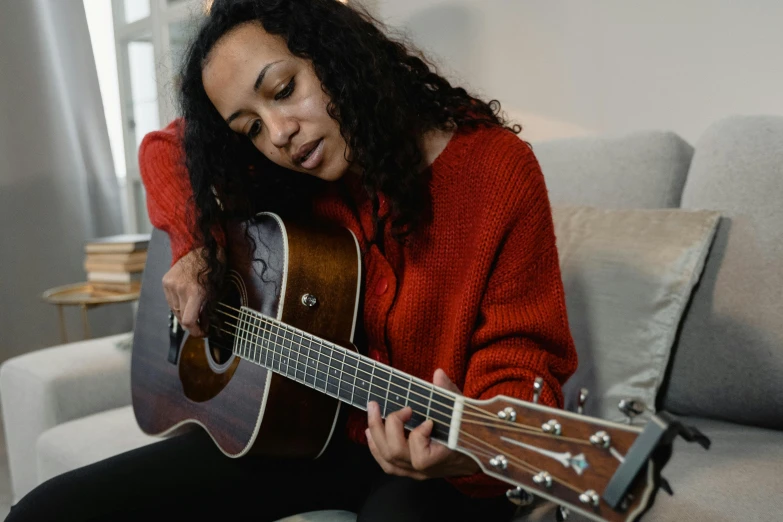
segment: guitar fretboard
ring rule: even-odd
[[[242,307],[238,320],[233,350],[236,355],[365,411],[369,401],[378,402],[383,417],[407,406],[412,408],[413,416],[406,426],[412,429],[430,418],[435,423],[431,437],[446,443],[448,439],[455,398],[453,393],[394,369],[388,366],[329,342],[247,308]]]

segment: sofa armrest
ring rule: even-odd
[[[37,485],[36,458],[36,442],[43,432],[63,422],[131,404],[130,381],[130,333],[71,343],[40,350],[10,359],[0,367],[0,395],[14,502]]]

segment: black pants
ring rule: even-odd
[[[464,496],[443,479],[420,481],[386,475],[375,461],[367,448],[353,443],[343,437],[334,441],[322,456],[315,460],[287,460],[252,457],[233,459],[224,456],[201,429],[128,452],[54,478],[37,487],[12,508],[6,521],[152,521],[156,520],[271,521],[293,514],[322,509],[344,509],[359,513],[358,521],[457,521],[484,522],[510,520],[514,506],[504,498],[474,499]]]

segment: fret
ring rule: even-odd
[[[326,379],[327,383],[327,389],[328,393],[334,397],[339,398],[339,372],[333,364],[335,357],[338,353],[337,350],[331,350],[329,354],[329,366]]]
[[[450,392],[437,388],[433,388],[433,395],[431,403],[430,416],[434,423],[433,431],[431,437],[447,442],[449,433],[453,410],[454,396]]]
[[[343,384],[345,384],[343,377],[344,373],[346,353],[340,353],[340,360],[341,366],[340,364],[339,386],[338,384],[339,391],[338,395],[342,400],[343,398],[347,399],[343,393]],[[348,392],[346,389],[346,393]]]
[[[396,372],[397,371],[392,370],[389,392],[389,404],[387,404],[387,412],[392,413],[390,412],[398,411],[404,408],[408,400],[407,393],[407,386],[410,380]]]
[[[246,359],[253,361],[253,346],[252,329],[252,325],[250,321],[251,317],[249,313],[246,313],[244,317],[245,327],[245,334],[246,342],[245,347]]]
[[[305,353],[306,357],[305,363],[306,367],[305,372],[305,383],[315,387],[317,364],[317,356],[313,356],[313,352],[318,353],[317,342],[314,348],[312,339],[308,339],[300,336],[301,341],[300,344]]]
[[[259,343],[264,351],[259,351],[259,358],[264,355],[267,367],[274,370],[275,357],[275,352],[277,352],[272,345],[268,342],[268,330],[261,317],[256,316],[256,319],[259,325],[259,336],[262,340],[266,340],[266,343]]]
[[[249,360],[255,361],[254,356],[254,352],[255,344],[253,341],[254,334],[253,333],[252,315],[250,313],[246,313],[245,318],[245,326],[247,342],[246,349],[246,355]]]
[[[374,360],[372,361],[373,369],[370,382],[370,388],[368,401],[374,401],[379,405],[382,416],[385,409],[385,393],[383,384],[388,380],[388,373],[381,368],[379,368],[377,363]],[[383,373],[386,373],[386,377],[384,377]]]
[[[433,385],[427,384],[421,384],[411,379],[409,389],[409,398],[408,405],[412,408],[413,412],[412,419],[406,424],[412,428],[418,426],[429,418],[429,406],[427,402],[428,397],[432,396]]]
[[[359,360],[356,355],[350,352],[345,352],[343,378],[346,379],[352,376],[353,380],[351,385],[350,396],[348,400],[349,404],[354,404],[354,400],[356,385],[356,380],[358,368],[358,362]]]
[[[316,388],[329,394],[328,382],[331,354],[331,347],[323,347],[318,352],[317,368],[315,384]]]
[[[391,387],[391,382],[392,372],[386,372],[386,390],[384,399],[382,412],[383,412],[382,416],[385,417],[387,413],[389,404],[389,398]]]
[[[281,326],[280,333],[282,346],[290,352],[295,353],[296,357],[294,365],[292,378],[297,381],[304,382],[305,372],[303,365],[301,349],[293,343],[293,333],[287,328]]]
[[[249,320],[250,316],[248,312],[246,312],[243,318],[244,324],[245,350],[245,356],[248,360],[252,360],[252,336],[251,325]]]
[[[281,351],[277,349],[276,345],[272,340],[272,334],[271,325],[269,322],[262,318],[261,323],[263,329],[262,340],[262,344],[267,351],[271,353],[272,363],[271,369],[282,374],[282,361],[283,355]]]
[[[247,337],[246,339],[247,332],[244,326],[246,311],[243,310],[240,314],[238,323],[237,328],[240,332],[240,336],[241,340],[240,345],[240,354],[243,358],[247,358],[246,347],[247,349]]]
[[[355,397],[353,403],[357,407],[366,409],[366,406],[369,399],[370,385],[373,377],[374,365],[369,363],[364,358],[357,361],[357,378],[355,381]]]
[[[343,378],[345,370],[345,359],[347,356],[343,351],[335,351],[333,358],[340,363],[340,369],[338,370],[335,368],[332,373],[338,377],[338,398],[347,402],[350,402],[350,398],[352,394],[352,390],[348,387],[350,386]]]
[[[280,327],[275,323],[269,321],[268,323],[270,332],[270,336],[272,340],[271,344],[275,349],[281,353],[281,372],[286,376],[290,378],[295,377],[295,375],[291,375],[292,370],[291,359],[291,352],[290,348],[285,347],[282,341],[282,337],[280,334]]]
[[[252,341],[251,360],[252,360],[258,363],[263,352],[263,347],[260,342],[260,335],[261,331],[258,325],[258,319],[255,315],[251,315],[250,318],[252,322],[253,332],[252,330],[252,335],[253,343]]]

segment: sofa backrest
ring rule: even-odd
[[[774,116],[728,118],[712,125],[698,141],[682,197],[682,208],[719,210],[723,215],[699,285],[695,289],[674,348],[668,386],[663,395],[663,408],[677,413],[710,417],[775,428],[783,428],[783,117]]]
[[[679,136],[670,132],[644,131],[617,138],[571,138],[531,144],[543,170],[552,204],[557,205],[585,205],[606,208],[679,208],[682,190],[685,183],[694,149]]]

